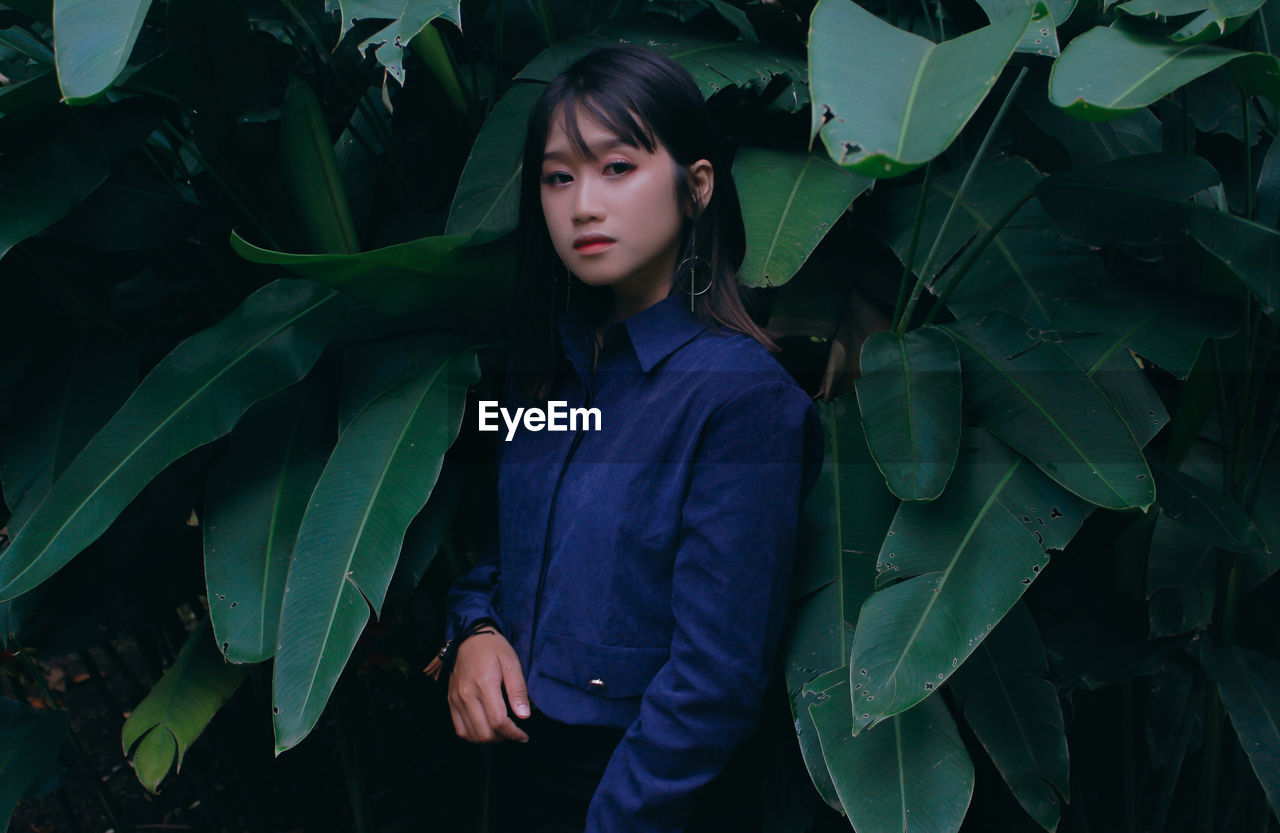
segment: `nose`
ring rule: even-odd
[[[573,217],[574,223],[579,225],[604,219],[605,213],[602,201],[601,186],[590,177],[582,177],[575,182],[575,188],[573,208]]]

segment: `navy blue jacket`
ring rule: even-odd
[[[499,440],[499,557],[487,559],[456,583],[449,595],[449,637],[478,617],[491,616],[517,651],[535,707],[561,722],[627,728],[589,807],[587,833],[684,831],[700,788],[722,771],[731,754],[754,729],[779,642],[790,589],[799,506],[817,476],[822,454],[820,423],[810,399],[758,341],[737,333],[706,330],[688,310],[684,297],[672,296],[607,329],[596,367],[592,368],[589,330],[572,310],[558,321],[562,344],[573,370],[559,377],[549,399],[601,410],[601,429],[564,432],[517,430],[511,441]],[[504,406],[510,410],[527,404],[513,390]]]

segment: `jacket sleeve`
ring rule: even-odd
[[[670,656],[643,695],[639,714],[616,749],[589,806],[586,833],[675,833],[686,829],[700,790],[724,769],[732,753],[754,731],[779,643],[789,595],[800,504],[816,478],[822,455],[821,429],[814,406],[800,389],[788,382],[770,382],[747,389],[719,407],[704,428],[684,506],[681,535],[673,570],[672,604],[675,626]]]
[[[463,631],[479,618],[492,618],[497,624],[498,630],[504,634],[508,632],[497,613],[494,598],[500,582],[499,555],[499,543],[496,535],[486,548],[481,560],[451,586],[446,598],[446,615],[445,640],[450,643],[457,634]]]

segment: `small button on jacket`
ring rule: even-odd
[[[557,721],[627,728],[589,807],[587,833],[684,831],[700,788],[716,776],[754,728],[779,643],[789,593],[800,504],[816,478],[822,455],[821,428],[812,402],[761,344],[737,332],[704,328],[677,294],[607,329],[594,369],[590,332],[574,310],[561,317],[558,330],[571,370],[559,375],[548,400],[600,411],[599,431],[577,419],[576,431],[518,430],[509,442],[500,442],[498,550],[458,581],[449,593],[449,637],[479,617],[493,617],[519,655],[534,705]],[[513,389],[504,408],[531,406]]]

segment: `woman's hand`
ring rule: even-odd
[[[528,737],[508,716],[507,700],[518,717],[527,718],[530,714],[526,684],[518,657],[510,644],[503,636],[492,631],[482,631],[464,640],[458,648],[454,666],[449,679],[448,699],[457,736],[474,743],[498,742],[504,739],[527,743]]]

